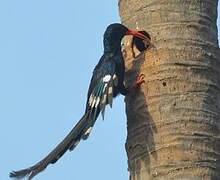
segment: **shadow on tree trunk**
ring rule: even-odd
[[[126,145],[126,149],[128,157],[129,157],[128,164],[129,171],[136,172],[131,174],[137,174],[137,180],[142,177],[138,177],[141,173],[137,171],[143,171],[141,170],[147,171],[150,175],[150,154],[157,161],[157,155],[155,150],[154,135],[157,131],[156,126],[148,110],[148,104],[146,99],[146,95],[144,93],[141,88],[135,90],[125,97],[126,107],[128,134]],[[146,60],[144,52],[139,53],[132,43],[132,39],[126,39],[125,42],[124,55],[126,62],[127,69],[126,74],[126,86],[129,87],[135,82],[136,78],[141,72],[141,68]],[[142,158],[136,158],[140,156]],[[138,55],[136,54],[141,53]]]
[[[126,64],[128,71],[126,76],[128,85],[134,81],[135,75],[141,72],[145,74],[146,83],[141,86],[141,90],[136,92],[132,95],[126,96],[126,107],[128,123],[128,136],[126,145],[128,154],[130,176],[131,180],[165,180],[171,179],[180,180],[184,179],[191,180],[220,180],[220,174],[220,94],[220,54],[217,35],[218,35],[216,22],[217,18],[217,10],[218,0],[201,0],[197,1],[173,0],[153,0],[143,1],[121,0],[119,2],[120,15],[122,23],[132,29],[145,30],[150,33],[153,42],[157,48],[157,51],[147,51],[144,56],[142,54],[133,61],[135,53],[129,45],[125,45]],[[146,61],[139,61],[142,57]],[[153,127],[156,125],[157,130]]]

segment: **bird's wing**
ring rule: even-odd
[[[102,118],[104,119],[105,108],[109,103],[110,107],[112,107],[113,97],[113,93],[114,87],[116,87],[118,83],[118,78],[115,71],[116,70],[116,66],[114,62],[111,58],[113,58],[110,56],[103,56],[93,72],[93,76],[91,80],[88,92],[86,108],[86,112],[90,110],[89,116],[90,122],[89,122],[87,127],[88,129],[85,133],[83,139],[86,139],[90,133],[100,112],[102,113]]]

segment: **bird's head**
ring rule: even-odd
[[[137,31],[129,29],[125,26],[119,23],[116,23],[109,25],[106,30],[104,34],[104,47],[105,51],[114,51],[121,47],[121,41],[124,36],[129,35],[133,35],[133,36],[141,39],[146,41],[150,43],[150,37],[140,31]]]

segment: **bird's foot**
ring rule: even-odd
[[[140,88],[141,84],[143,84],[145,82],[144,77],[145,79],[145,75],[143,74],[139,74],[136,78],[136,80],[134,84],[133,83],[133,88]]]
[[[141,84],[143,84],[145,82],[144,77],[145,79],[145,75],[143,74],[139,74],[136,78],[135,82],[133,84],[129,89],[128,87],[128,92],[130,93],[135,90],[140,88]]]

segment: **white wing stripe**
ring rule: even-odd
[[[99,104],[100,100],[100,97],[98,97],[96,101],[95,108],[97,108]]]
[[[107,95],[105,93],[104,95],[101,103],[104,104],[106,103]]]
[[[111,87],[109,87],[108,92],[108,94],[112,94],[113,92],[113,88]]]
[[[96,100],[97,98],[95,96],[92,102],[91,108],[93,108],[95,106]]]
[[[94,94],[90,95],[89,102],[90,107],[92,103],[94,98],[93,95]]]

